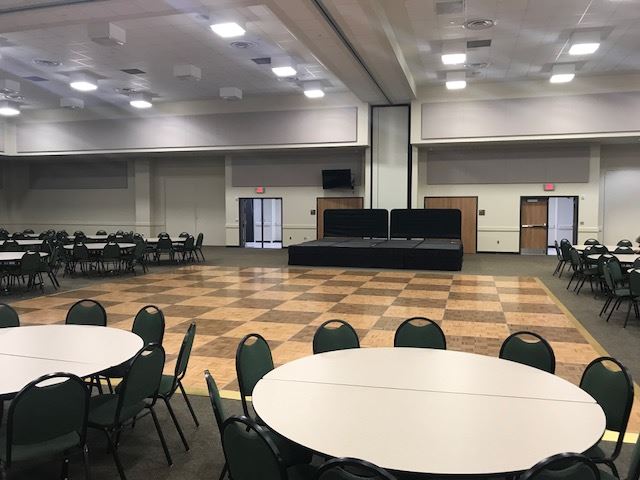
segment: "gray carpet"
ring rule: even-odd
[[[150,418],[143,418],[134,430],[130,430],[122,437],[120,451],[123,464],[130,480],[167,479],[217,479],[222,466],[223,460],[217,429],[208,400],[204,397],[192,397],[195,409],[201,421],[201,427],[196,429],[179,395],[173,402],[191,446],[191,452],[185,452],[164,406],[158,403],[157,410],[174,459],[174,466],[167,467],[161,447]],[[555,258],[497,254],[480,254],[465,257],[463,273],[494,275],[535,276],[540,278],[546,285],[609,353],[622,361],[640,379],[640,356],[637,352],[640,339],[640,322],[634,319],[626,329],[621,328],[625,313],[622,309],[613,316],[609,325],[597,315],[603,299],[596,299],[589,291],[587,285],[579,297],[565,289],[569,276],[559,279],[550,275],[555,265]],[[286,250],[248,250],[222,247],[205,249],[208,263],[216,265],[281,267],[286,265]],[[89,439],[93,478],[97,480],[117,478],[117,472],[111,456],[107,454],[105,442],[100,433],[92,432]],[[26,468],[17,466],[10,478],[21,479],[50,479],[59,478],[58,464],[49,463]],[[76,277],[61,279],[64,290],[77,289],[102,279]],[[631,446],[626,444],[618,464],[624,477],[629,461]],[[21,292],[0,298],[1,303],[40,294],[36,292]],[[80,459],[74,458],[71,465],[71,478],[83,478]],[[225,400],[228,410],[233,413],[241,413],[240,402]],[[151,267],[153,272],[172,269],[172,266]]]

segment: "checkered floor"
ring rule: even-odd
[[[100,282],[88,288],[20,301],[11,304],[17,309],[24,324],[62,323],[71,303],[83,298],[91,298],[101,302],[108,312],[109,326],[130,329],[134,314],[145,305],[154,304],[164,311],[166,318],[165,348],[168,355],[167,369],[173,369],[182,338],[192,320],[197,323],[197,336],[185,385],[194,393],[204,393],[203,369],[211,369],[223,391],[237,391],[235,352],[239,340],[248,333],[259,332],[269,341],[277,365],[311,354],[312,337],[318,325],[329,319],[340,318],[352,324],[359,334],[362,346],[392,346],[395,328],[405,319],[414,316],[425,316],[439,322],[447,337],[448,348],[496,356],[503,340],[512,332],[526,330],[537,332],[551,343],[557,357],[557,374],[577,384],[585,365],[600,355],[597,347],[585,336],[577,323],[536,278],[441,274],[387,271],[381,272],[318,268],[242,268],[207,266],[186,266],[169,273],[159,273]],[[640,408],[634,408],[631,429],[636,432],[640,426]]]

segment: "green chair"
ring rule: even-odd
[[[110,241],[104,247],[102,251],[102,255],[100,258],[100,265],[104,274],[108,271],[115,272],[120,272],[121,268],[122,258],[120,246],[114,241]],[[107,269],[111,266],[111,270]]]
[[[38,252],[29,251],[25,252],[20,261],[20,265],[16,275],[28,278],[27,285],[28,288],[32,288],[39,286],[41,290],[44,290],[44,284],[42,274],[42,258]]]
[[[324,463],[317,471],[314,480],[354,480],[358,479],[363,480],[396,480],[396,478],[385,470],[369,462],[353,458],[334,458]]]
[[[625,480],[640,480],[640,437],[635,444],[631,456],[630,463],[627,476],[626,475]],[[601,480],[619,480],[618,477],[614,476],[609,470],[600,469],[600,476]]]
[[[210,401],[221,439],[222,437],[222,428],[224,423],[228,417],[223,407],[218,387],[214,379],[209,370],[205,370],[204,374]],[[228,468],[225,460],[219,479],[220,480],[224,479],[227,473]]]
[[[203,233],[199,233],[196,240],[195,246],[195,250],[196,259],[201,259],[204,263],[205,259],[202,249],[203,247],[204,236]]]
[[[633,242],[627,239],[623,239],[623,240],[618,241],[616,245],[622,247],[633,247]]]
[[[607,323],[611,316],[616,309],[620,305],[622,301],[627,300],[631,301],[631,293],[629,287],[624,285],[624,278],[619,261],[615,257],[602,265],[602,270],[606,288],[605,291],[607,298],[600,312],[600,316],[606,313],[610,305],[612,307],[606,319]]]
[[[106,230],[99,230],[96,232],[96,236],[97,235],[103,236],[101,235],[107,235],[107,234]]]
[[[584,243],[584,245],[600,245],[600,243],[597,239],[591,238],[589,239],[587,239]]]
[[[55,373],[45,375],[29,383],[16,395],[9,406],[4,435],[0,440],[0,468],[3,480],[14,463],[31,463],[38,459],[46,459],[54,456],[63,458],[61,478],[68,478],[69,455],[75,451],[82,453],[86,479],[90,478],[88,451],[86,443],[87,419],[89,408],[89,392],[82,380],[75,375],[63,373]]]
[[[634,307],[636,318],[640,316],[639,301],[640,303],[640,270],[635,269],[630,272],[629,279],[629,294],[630,292],[629,304],[626,317],[624,324],[624,329],[627,326],[630,316],[632,306]]]
[[[118,453],[118,445],[120,434],[124,427],[133,423],[146,412],[150,413],[154,422],[168,465],[172,465],[172,460],[161,427],[154,409],[165,361],[165,353],[160,345],[153,344],[146,346],[138,352],[131,362],[127,366],[127,370],[117,393],[113,394],[98,395],[91,398],[88,422],[89,427],[102,431],[105,435],[110,451],[113,455],[119,475],[122,480],[127,479]]]
[[[162,375],[158,395],[165,403],[172,419],[186,450],[189,451],[189,446],[173,409],[170,404],[170,400],[179,388],[196,425],[199,426],[199,423],[186,392],[181,381],[185,376],[196,333],[196,323],[191,323],[185,335],[177,359],[175,369],[173,375]]]
[[[103,306],[97,301],[89,299],[83,299],[73,304],[70,308],[66,316],[65,323],[67,325],[89,325],[106,327],[107,323],[107,314]]]
[[[541,461],[534,466],[519,477],[520,480],[600,480],[600,475],[597,467],[590,459],[583,455],[572,453],[562,453],[553,456]]]
[[[9,305],[4,303],[0,303],[0,328],[13,327],[20,327],[19,314]]]
[[[408,347],[421,348],[446,349],[446,337],[440,326],[435,322],[424,317],[413,317],[402,322],[396,330],[394,338],[394,347]]]
[[[225,421],[222,427],[222,444],[226,462],[230,476],[234,480],[312,480],[313,468],[307,464],[293,466],[288,468],[277,446],[266,429],[262,427],[249,418],[233,416]]]
[[[339,350],[356,348],[360,347],[357,333],[351,325],[342,320],[328,320],[318,327],[313,338],[313,353],[316,354]]]
[[[536,333],[527,331],[520,331],[512,334],[503,341],[499,354],[499,358],[512,361],[533,367],[554,374],[556,364],[555,355],[551,346],[543,337]]]
[[[601,441],[585,453],[593,462],[606,464],[612,470],[615,476],[620,477],[614,462],[620,454],[634,398],[634,388],[631,376],[626,368],[617,360],[611,357],[601,357],[594,360],[586,367],[580,382],[580,387],[594,398],[604,411],[606,419],[606,428],[618,434],[613,450],[610,454],[604,452]],[[615,365],[615,370],[608,368],[607,363]]]

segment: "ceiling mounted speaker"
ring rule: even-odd
[[[174,77],[183,80],[190,80],[197,81],[201,80],[202,76],[201,69],[194,65],[187,64],[183,65],[175,65],[173,69],[173,73]]]
[[[112,23],[96,23],[88,26],[88,30],[89,38],[95,43],[106,46],[120,46],[126,44],[126,31],[122,28]]]
[[[222,99],[229,101],[237,101],[242,100],[243,96],[243,92],[240,88],[234,87],[223,87],[219,89],[219,94]]]

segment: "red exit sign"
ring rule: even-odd
[[[265,188],[261,186],[262,187],[256,187],[255,191],[257,195],[258,194],[264,194],[265,192]]]
[[[545,183],[543,186],[544,191],[554,191],[555,189],[555,184],[553,183]]]

